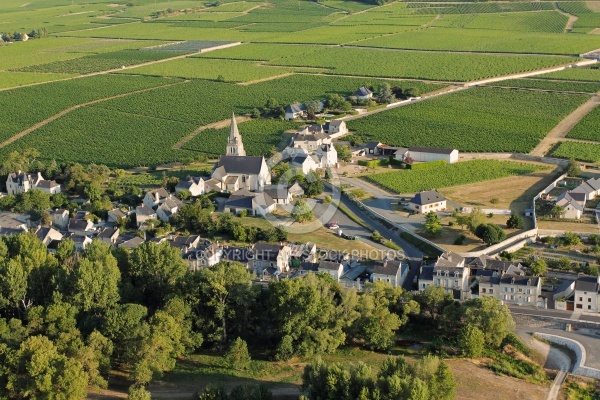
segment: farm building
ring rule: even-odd
[[[556,201],[556,205],[564,208],[564,214],[560,216],[561,218],[572,219],[580,219],[584,211],[585,201],[585,193],[580,193],[566,192],[557,197]]]
[[[459,152],[456,149],[440,148],[422,147],[416,146],[414,147],[410,147],[406,153],[398,152],[395,158],[403,161],[409,157],[414,161],[421,162],[425,162],[441,160],[445,160],[449,165],[458,161]]]
[[[408,204],[408,208],[418,213],[422,213],[423,214],[427,213],[432,212],[442,211],[446,209],[446,199],[440,194],[434,190],[425,191],[418,193],[412,198]]]

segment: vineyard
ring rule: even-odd
[[[173,57],[185,53],[143,50],[125,50],[116,52],[98,54],[66,61],[62,61],[22,68],[21,71],[26,72],[59,73],[68,73],[83,74],[120,68],[123,66],[128,66]]]
[[[317,51],[274,61],[272,65],[313,67],[328,68],[327,73],[335,74],[422,79],[453,81],[471,81],[499,75],[527,71],[571,62],[574,59],[558,56],[554,57],[508,56],[476,54],[444,54],[420,52],[406,52],[375,50],[362,48],[326,48]],[[377,60],[378,67],[373,69],[373,60]]]
[[[579,18],[575,23],[574,28],[571,32],[582,33],[588,33],[591,31],[600,27],[600,15],[589,8],[585,2],[579,2],[576,1],[572,2],[559,2],[558,5],[559,9],[571,14],[575,15]]]
[[[600,162],[600,144],[595,144],[572,142],[561,142],[551,153],[552,156],[571,159],[571,158],[582,161],[593,162]]]
[[[366,176],[367,179],[397,193],[408,194],[426,190],[439,189],[446,187],[491,180],[510,176],[523,175],[550,168],[538,165],[509,161],[487,160],[475,160],[446,165],[435,169],[417,170],[403,170]]]
[[[123,71],[123,73],[159,76],[172,76],[186,78],[194,78],[216,80],[221,77],[224,82],[243,82],[266,78],[292,72],[291,68],[267,67],[258,66],[255,62],[224,60],[205,59],[197,58],[184,58],[157,64],[150,65]]]
[[[180,82],[178,79],[126,76],[103,75],[99,76],[45,84],[4,91],[0,91],[0,101],[3,105],[3,115],[0,121],[0,141],[4,141],[23,130],[69,107],[86,102],[146,88],[155,87]]]
[[[551,91],[576,92],[595,93],[600,90],[600,83],[585,82],[561,81],[537,79],[516,79],[512,80],[509,80],[493,83],[492,86],[514,87],[538,89]]]
[[[36,73],[10,72],[4,71],[0,73],[0,88],[9,88],[36,83],[53,81],[74,76],[73,74],[58,74]]]
[[[273,98],[283,105],[317,99],[323,99],[327,93],[336,93],[348,96],[362,85],[378,87],[383,82],[376,79],[348,78],[304,75],[295,75],[247,86],[199,80],[195,80],[183,85],[168,87],[104,102],[96,106],[117,111],[126,110],[133,114],[142,115],[193,124],[199,126],[230,118],[232,110],[239,115],[250,113],[255,108],[262,108],[268,99]],[[390,81],[390,85],[405,88],[415,87],[422,93],[443,87],[438,85],[406,81]]]
[[[436,22],[434,26],[453,28],[512,31],[537,32],[562,33],[568,21],[568,17],[556,11],[546,11],[533,13],[529,12],[517,13],[516,12],[499,14],[454,15],[443,18]],[[551,3],[537,3],[544,4],[551,6]]]
[[[479,52],[508,53],[553,54],[578,55],[596,49],[598,45],[598,39],[593,35],[567,35],[556,33],[505,31],[496,30],[478,29],[443,28],[410,31],[405,33],[368,40],[358,43],[362,46],[403,49],[428,50],[473,51]]]
[[[567,137],[572,138],[589,140],[598,141],[600,142],[600,107],[596,107],[596,108],[583,118],[567,135]]]
[[[347,139],[360,143],[372,140],[377,140],[392,146],[416,146],[449,147],[463,151],[486,152],[521,152],[526,153],[532,150],[547,133],[563,118],[588,99],[587,95],[575,95],[494,88],[474,88],[468,90],[383,112],[348,122],[348,127],[356,133]]]
[[[297,129],[301,125],[295,122],[266,119],[260,118],[241,123],[238,126],[243,139],[244,147],[248,155],[260,155],[269,156],[272,149],[277,148],[280,150],[290,143],[282,140],[282,136],[285,131]],[[224,154],[229,133],[229,127],[216,130],[210,129],[201,132],[193,139],[181,148],[205,154],[210,157],[215,157]]]
[[[195,125],[105,110],[95,107],[84,107],[76,110],[59,119],[48,124],[0,150],[0,157],[5,157],[12,151],[35,146],[41,153],[41,158],[46,160],[71,161],[86,163],[99,163],[114,167],[131,167],[157,164],[174,161],[181,161],[192,157],[187,151],[171,150],[171,146],[187,134],[195,129]]]
[[[596,82],[600,82],[600,69],[582,68],[570,68],[568,69],[538,76],[538,79],[560,79],[577,81]]]
[[[521,12],[533,11],[554,10],[552,3],[532,2],[518,2],[511,3],[507,2],[495,3],[481,3],[477,2],[476,4],[462,4],[440,5],[436,3],[408,3],[408,9],[417,9],[416,12],[420,14],[425,13],[432,13],[437,14],[441,13],[448,14],[469,14],[492,13]]]

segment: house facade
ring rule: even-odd
[[[379,263],[375,265],[373,272],[371,275],[371,279],[373,283],[378,282],[385,282],[391,284],[392,287],[401,287],[403,284],[409,270],[408,266],[400,261],[390,260],[386,260],[382,263]]]
[[[265,192],[251,192],[245,189],[242,189],[232,193],[225,203],[224,206],[224,211],[239,214],[245,210],[250,216],[257,216],[272,213],[275,208],[277,203]]]
[[[344,265],[339,261],[329,260],[325,260],[321,259],[318,265],[318,272],[322,272],[327,273],[332,276],[334,280],[339,281],[343,274],[344,270]]]
[[[575,282],[574,299],[574,310],[584,312],[596,313],[600,312],[600,277],[584,276],[579,276]]]
[[[288,271],[290,267],[291,249],[288,245],[276,245],[264,243],[256,243],[252,248],[251,254],[250,267],[257,276],[261,276],[266,268],[273,268],[281,273],[289,272]]]
[[[395,158],[405,161],[409,156],[412,161],[423,162],[445,160],[449,164],[457,162],[459,157],[459,153],[457,149],[441,148],[436,148],[415,146],[413,147],[409,147],[406,152],[398,154]]]
[[[344,135],[348,133],[348,130],[345,121],[341,120],[331,120],[324,125],[324,131],[328,134],[330,138],[336,138]]]
[[[292,104],[285,109],[285,120],[291,120],[305,116],[306,116],[306,108],[303,104],[299,103],[294,103],[296,104]]]
[[[154,208],[159,206],[159,205],[163,204],[166,199],[169,198],[169,193],[163,188],[158,188],[160,189],[155,189],[147,192],[143,200],[144,205],[149,208]]]
[[[34,174],[27,174],[19,171],[15,173],[8,174],[7,181],[6,180],[7,193],[11,195],[15,195],[26,192],[32,189],[35,189],[43,191],[51,195],[56,194],[61,192],[60,185],[54,181],[48,181],[43,179],[41,172]]]
[[[192,196],[196,197],[201,195],[205,193],[205,180],[201,177],[197,177],[187,176],[186,179],[179,181],[175,188],[175,192],[178,193],[184,190],[186,190],[190,192]]]
[[[447,200],[440,194],[434,190],[426,191],[418,193],[412,198],[408,204],[408,208],[413,211],[417,213],[424,214],[431,212],[445,211],[446,207]]]
[[[437,261],[432,265],[422,267],[418,285],[419,290],[424,290],[428,286],[433,285],[442,287],[456,299],[464,300],[470,298],[469,281],[469,269],[465,263],[465,259],[461,256],[452,252],[446,252],[439,256]]]

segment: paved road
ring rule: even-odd
[[[600,315],[581,314],[577,313],[577,314],[572,311],[566,311],[550,309],[540,309],[524,307],[513,306],[509,306],[511,313],[516,314],[539,316],[556,318],[577,321],[597,323],[600,324],[600,319]],[[600,330],[600,325],[598,327]]]

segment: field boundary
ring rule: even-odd
[[[172,149],[179,150],[187,143],[197,136],[201,132],[208,129],[216,129],[228,127],[231,123],[231,119],[227,119],[204,125],[200,127],[187,136],[182,139],[178,142],[172,146]],[[236,116],[236,122],[239,123],[247,121],[252,118],[245,116]]]

